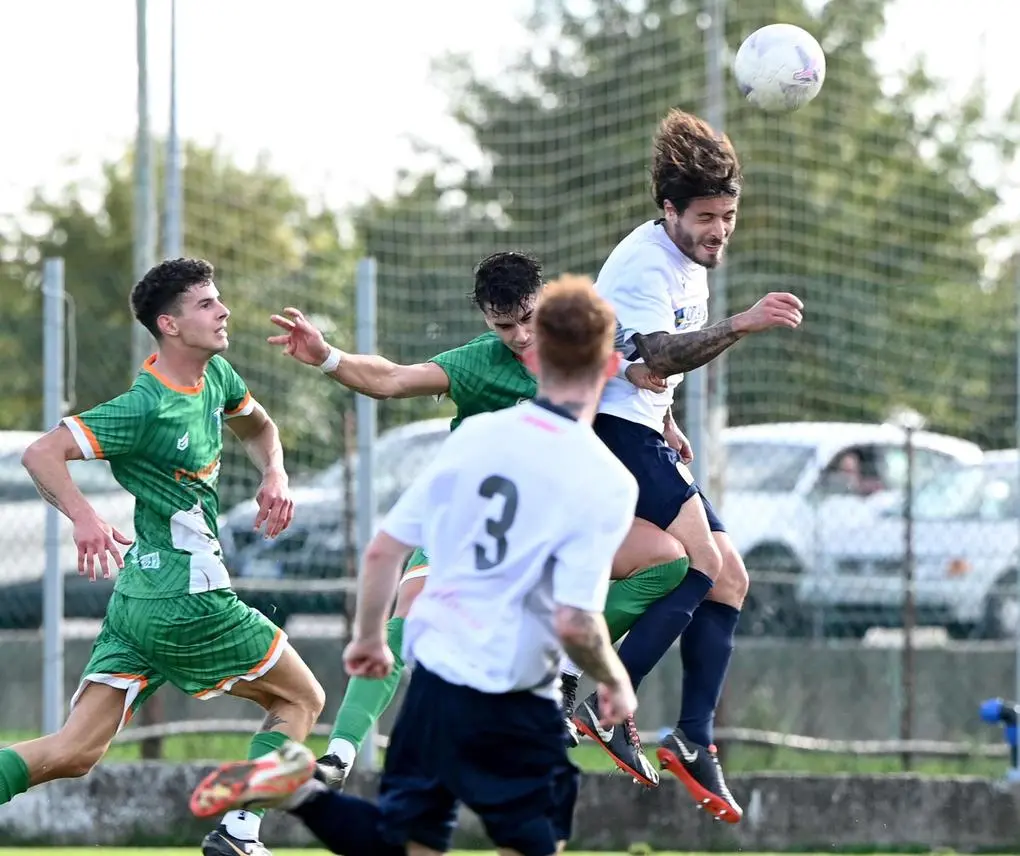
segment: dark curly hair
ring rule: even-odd
[[[697,117],[677,109],[671,109],[661,122],[654,138],[651,172],[651,193],[658,208],[663,209],[665,202],[670,201],[682,214],[692,199],[722,196],[739,197],[742,187],[742,174],[736,153],[727,135],[714,132],[710,125]]]
[[[523,252],[508,251],[495,253],[485,258],[476,266],[474,288],[470,295],[472,301],[479,309],[500,314],[511,314],[525,307],[531,297],[539,292],[543,284],[541,264],[537,259]]]
[[[157,322],[159,316],[174,312],[178,306],[181,296],[193,286],[212,281],[214,273],[213,265],[202,259],[179,258],[166,260],[150,269],[140,281],[133,287],[130,298],[131,308],[136,319],[159,341],[161,335]]]

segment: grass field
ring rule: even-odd
[[[744,746],[732,746],[725,750],[724,760],[728,774],[768,771],[780,772],[877,774],[902,771],[900,756],[876,757],[811,753],[794,750]],[[242,735],[193,735],[168,738],[164,741],[163,756],[165,760],[178,762],[200,760],[222,761],[247,757],[249,737]],[[913,772],[935,775],[955,775],[964,774],[997,777],[1003,775],[1006,760],[974,757],[957,761],[923,759],[915,762]],[[586,771],[613,770],[613,764],[603,752],[589,742],[572,751],[573,761]],[[106,758],[111,761],[137,760],[141,755],[138,744],[115,744]],[[32,738],[35,734],[0,732],[0,745]],[[308,744],[317,755],[326,747],[326,739],[312,737]]]

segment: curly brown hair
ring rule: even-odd
[[[181,296],[193,286],[213,281],[214,267],[207,260],[190,258],[166,259],[150,269],[132,289],[130,301],[134,316],[158,341],[162,336],[157,320],[160,315],[174,313],[178,307]]]
[[[606,300],[599,296],[587,278],[572,277],[551,283],[544,288],[539,300],[535,321],[537,354],[543,377],[554,382],[567,382],[590,379],[600,373],[613,350],[616,325],[614,312]]]
[[[671,109],[662,120],[653,141],[653,152],[651,172],[651,193],[658,208],[663,209],[665,202],[670,201],[681,214],[693,198],[725,196],[739,197],[743,185],[739,161],[731,142],[725,134],[719,134],[706,122],[693,115],[677,109]]]

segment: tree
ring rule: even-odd
[[[751,31],[776,19],[804,25],[817,35],[827,53],[828,72],[824,90],[807,109],[780,118],[755,112],[728,89],[726,129],[737,145],[745,168],[746,190],[727,268],[731,311],[745,307],[768,289],[793,290],[806,300],[808,321],[800,332],[771,334],[740,344],[728,362],[731,422],[739,423],[785,419],[882,419],[893,404],[914,404],[938,426],[978,437],[989,414],[973,408],[990,393],[987,336],[947,349],[974,324],[1001,337],[1001,314],[986,290],[981,240],[987,216],[998,203],[997,191],[977,181],[972,161],[989,153],[1008,156],[1018,137],[1019,122],[995,129],[988,122],[980,89],[960,104],[944,103],[938,84],[918,69],[889,96],[864,49],[882,29],[885,0],[829,0],[815,18],[800,0],[728,3],[727,42],[734,47]],[[485,162],[444,181],[448,168],[420,178],[408,193],[361,218],[367,250],[388,262],[381,267],[381,289],[399,289],[393,271],[441,271],[455,254],[459,265],[500,247],[526,247],[544,259],[550,274],[566,270],[595,274],[616,240],[653,213],[646,180],[651,137],[658,119],[671,105],[704,114],[705,62],[697,5],[666,0],[537,0],[531,22],[535,45],[496,81],[482,80],[464,61],[453,58],[444,69],[457,104],[456,116],[479,143]],[[399,222],[406,240],[397,241],[377,224]]]
[[[232,313],[230,358],[261,402],[278,415],[292,467],[317,469],[340,456],[342,409],[352,405],[352,395],[272,353],[264,338],[272,331],[267,315],[293,304],[317,315],[339,345],[350,345],[353,329],[351,287],[357,250],[341,244],[336,214],[314,207],[263,159],[246,170],[220,151],[188,144],[184,157],[184,246],[186,254],[208,258],[215,265],[217,283]],[[0,298],[5,306],[5,326],[0,328],[0,354],[22,371],[8,374],[0,388],[0,426],[34,428],[41,425],[41,296],[36,288],[41,257],[53,254],[65,259],[66,288],[73,301],[68,317],[76,332],[75,411],[116,395],[128,386],[138,367],[132,364],[129,346],[132,320],[127,296],[134,279],[132,267],[132,161],[129,153],[102,166],[98,205],[87,204],[95,188],[74,184],[51,196],[37,192],[20,224],[0,235]],[[224,468],[226,480],[233,470],[248,472],[249,467]]]

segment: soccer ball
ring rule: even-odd
[[[760,28],[745,39],[734,58],[733,70],[740,91],[750,104],[768,113],[783,113],[795,111],[810,102],[821,89],[825,78],[826,62],[823,50],[814,37],[802,28],[788,24],[777,23]]]

